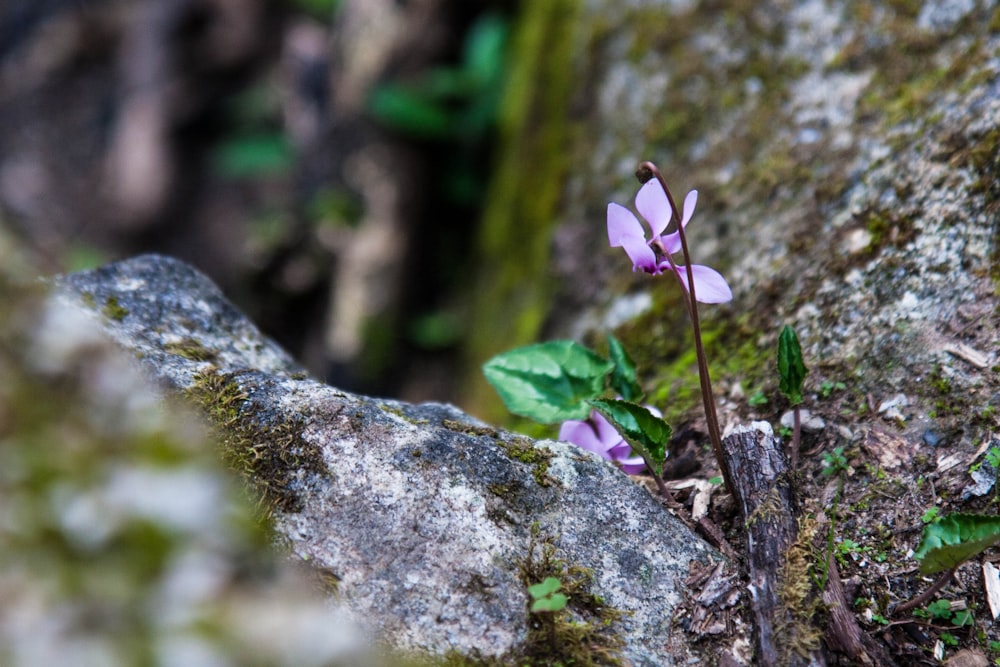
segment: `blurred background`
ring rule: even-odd
[[[456,370],[467,329],[474,241],[494,158],[498,109],[503,98],[510,32],[519,8],[514,0],[6,0],[0,4],[0,219],[49,273],[79,270],[145,252],[165,253],[186,260],[208,274],[238,306],[320,378],[344,389],[411,400],[460,401]]]

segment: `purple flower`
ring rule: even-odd
[[[640,269],[653,275],[657,275],[667,270],[674,270],[684,287],[689,290],[686,266],[671,264],[669,257],[681,250],[680,232],[663,235],[671,220],[672,212],[667,196],[657,179],[651,179],[642,186],[636,196],[635,203],[637,210],[650,226],[652,237],[647,241],[642,224],[627,208],[614,203],[608,203],[607,224],[609,242],[612,247],[623,247],[633,263],[633,271]],[[704,303],[724,303],[732,300],[732,292],[723,276],[713,269],[702,265],[692,265],[691,269],[695,282],[697,301]],[[685,198],[681,223],[685,230],[693,214],[697,199],[697,191],[692,190]]]
[[[560,426],[559,440],[570,442],[586,450],[597,453],[604,458],[618,463],[626,474],[639,474],[647,468],[641,456],[631,456],[632,451],[630,446],[607,420],[598,411],[592,411],[590,416],[586,421],[568,420]],[[654,408],[646,406],[654,415],[661,416],[660,412]]]

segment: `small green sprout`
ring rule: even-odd
[[[846,384],[839,381],[835,382],[827,380],[822,382],[820,386],[820,397],[824,399],[829,398],[834,391],[842,391],[846,389]]]
[[[949,633],[945,632],[942,632],[939,637],[941,641],[945,644],[949,646],[958,646],[958,639]]]
[[[954,626],[961,627],[974,624],[974,617],[971,610],[965,609],[954,613],[951,619],[951,622]]]
[[[790,458],[789,466],[792,471],[796,469],[801,436],[801,430],[800,405],[803,401],[803,385],[808,370],[804,363],[800,344],[797,335],[791,326],[785,325],[779,334],[778,343],[777,365],[779,374],[779,388],[781,392],[787,399],[793,408],[794,424],[789,450]]]
[[[951,619],[953,614],[951,607],[951,603],[947,600],[942,599],[929,604],[926,606],[926,610],[928,617],[940,620],[947,621]]]
[[[932,506],[925,511],[921,516],[921,520],[925,525],[928,524],[935,523],[940,520],[939,513],[939,508],[935,506]]]
[[[780,332],[778,342],[778,365],[780,390],[794,407],[803,402],[803,384],[808,371],[804,364],[801,348],[797,335],[791,326],[785,325]]]
[[[991,446],[985,455],[985,461],[991,466],[1000,471],[1000,447],[996,446]]]
[[[822,475],[832,475],[847,471],[849,468],[847,460],[844,454],[844,447],[837,447],[831,452],[822,453]]]
[[[529,594],[533,600],[531,608],[531,612],[557,612],[562,610],[566,607],[568,600],[567,595],[557,592],[562,586],[561,581],[555,577],[547,577],[543,582],[528,587]]]
[[[748,398],[748,404],[752,407],[757,407],[765,405],[769,402],[766,396],[763,391],[759,390],[754,393]]]

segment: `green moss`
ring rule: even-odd
[[[550,486],[555,481],[548,474],[550,461],[554,456],[552,452],[537,446],[526,438],[515,438],[509,441],[499,441],[498,444],[503,448],[510,458],[532,466],[532,474],[536,482],[541,486]]]
[[[410,655],[402,657],[402,664],[425,667],[541,667],[612,667],[626,664],[621,652],[625,644],[618,633],[621,622],[627,613],[609,606],[601,597],[592,593],[593,571],[582,566],[569,564],[558,556],[558,551],[552,539],[539,537],[539,527],[537,523],[532,526],[526,558],[518,565],[521,582],[525,588],[551,577],[559,578],[561,585],[560,592],[568,596],[567,608],[558,612],[530,612],[530,601],[526,602],[525,612],[528,623],[527,637],[522,643],[501,656],[485,657],[452,651],[443,656]]]
[[[122,321],[128,314],[128,310],[122,306],[121,306],[116,296],[109,296],[106,300],[101,312],[105,316],[116,321]]]
[[[266,518],[274,508],[290,513],[301,509],[301,500],[292,485],[295,474],[300,471],[310,472],[323,469],[322,457],[317,447],[302,438],[303,424],[290,421],[277,426],[267,426],[253,412],[247,402],[248,396],[238,383],[238,374],[221,372],[217,369],[211,368],[196,375],[194,384],[186,391],[187,396],[202,408],[214,426],[228,464],[242,474],[249,487],[259,496],[261,510]]]
[[[913,221],[890,210],[870,210],[862,216],[866,230],[871,238],[864,252],[869,255],[876,254],[886,246],[901,247],[916,237],[916,231]]]
[[[183,357],[192,361],[213,361],[217,356],[217,352],[205,348],[199,341],[193,338],[186,338],[180,341],[168,343],[164,344],[164,349],[169,353]]]
[[[985,198],[986,213],[991,219],[1000,216],[1000,128],[994,128],[970,143],[956,146],[956,153],[950,160],[954,163],[964,164],[973,171],[976,179],[971,189],[971,193],[980,195]],[[1000,225],[993,225],[992,235],[990,241],[990,251],[989,274],[993,284],[995,294],[1000,296]]]
[[[485,426],[479,426],[467,423],[449,419],[444,419],[441,424],[447,429],[468,435],[477,436],[482,436],[496,438],[499,436],[499,432],[494,428]]]
[[[538,583],[549,577],[555,577],[563,583],[560,591],[569,597],[567,609],[553,613],[529,613],[529,628],[527,640],[515,653],[514,665],[574,665],[579,667],[624,664],[621,653],[624,643],[614,630],[625,615],[621,611],[608,606],[602,598],[589,591],[594,577],[592,571],[581,566],[568,564],[557,556],[557,550],[551,539],[539,539],[537,526],[533,526],[527,557],[519,569],[522,582],[525,587]]]
[[[784,611],[783,619],[776,628],[776,635],[782,638],[780,649],[784,654],[782,663],[790,663],[793,654],[806,657],[819,648],[823,632],[817,618],[822,608],[820,597],[814,590],[813,584],[817,571],[826,571],[825,564],[818,562],[824,556],[813,548],[818,523],[811,517],[799,518],[796,540],[785,553],[785,561],[780,569],[777,590],[780,604]]]
[[[424,425],[428,423],[428,419],[416,419],[411,417],[401,410],[392,406],[384,404],[379,404],[380,409],[385,412],[393,415],[409,423],[416,425]]]
[[[661,297],[650,312],[618,329],[615,333],[626,346],[643,375],[641,384],[648,389],[647,400],[662,411],[667,422],[675,425],[688,420],[703,410],[696,355],[689,321],[680,304],[680,294],[678,289],[662,289],[656,291],[669,293],[670,297]],[[712,309],[703,307],[698,310],[701,316],[702,338],[708,360],[714,388],[733,382],[740,382],[745,389],[763,388],[774,381],[775,353],[772,346],[760,344],[760,333],[770,328],[771,313],[764,307],[751,312],[740,312],[727,308]],[[675,314],[665,318],[664,312]]]

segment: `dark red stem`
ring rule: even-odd
[[[793,407],[793,433],[790,448],[790,470],[795,471],[797,468],[797,462],[800,445],[801,435],[801,424],[800,407],[797,405]]]
[[[897,616],[905,612],[925,604],[942,588],[947,584],[954,575],[957,568],[951,568],[940,575],[933,583],[930,587],[920,594],[908,601],[899,605],[893,609],[892,615]]]
[[[691,258],[680,213],[664,178],[656,165],[649,161],[645,161],[639,165],[637,173],[642,181],[642,174],[648,173],[660,183],[668,199],[673,215],[677,220],[677,227],[686,269],[688,288],[681,284],[682,291],[686,296],[686,303],[692,326],[698,364],[701,388],[710,440],[727,489],[732,493],[735,489],[724,453],[707,359],[702,341]],[[668,252],[667,258],[676,276],[676,265]]]

